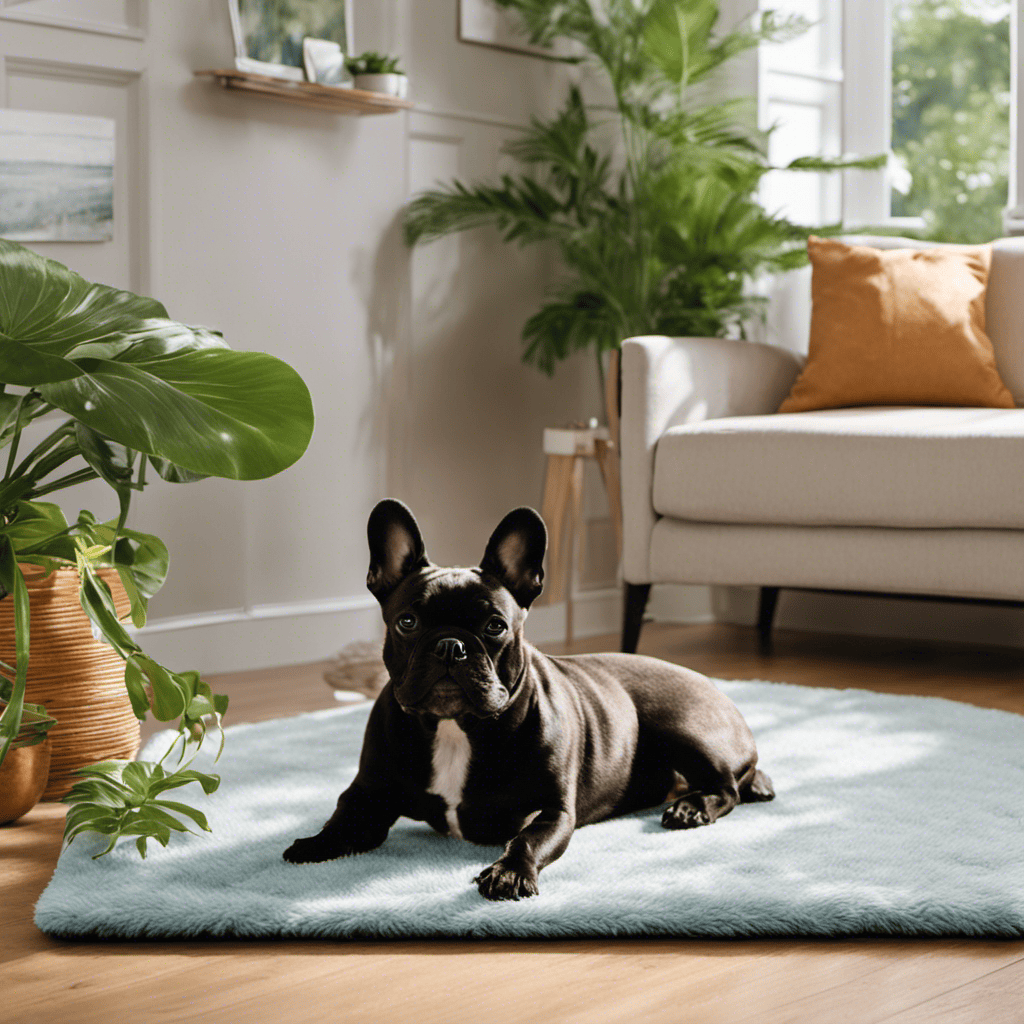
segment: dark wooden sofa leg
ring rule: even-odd
[[[759,635],[759,646],[762,652],[770,652],[772,643],[771,635],[780,589],[777,587],[761,587],[760,592],[757,628]]]
[[[636,651],[643,621],[643,617],[652,584],[638,584],[626,583],[624,594],[624,607],[621,649],[623,653],[635,653]]]

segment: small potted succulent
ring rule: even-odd
[[[357,89],[388,94],[404,99],[407,94],[407,76],[399,67],[399,58],[391,57],[372,51],[368,51],[356,57],[350,58],[346,61],[346,68],[353,77],[353,85]]]

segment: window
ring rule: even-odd
[[[893,153],[887,171],[845,171],[838,196],[823,179],[815,190],[770,174],[763,197],[765,203],[809,224],[842,218],[849,226],[874,226],[901,229],[939,240],[969,242],[986,241],[1006,233],[1024,233],[1024,104],[1016,98],[1024,94],[1024,54],[1017,42],[1024,16],[1024,3],[1012,0],[760,0],[760,7],[801,14],[817,23],[805,41],[762,49],[759,64],[759,105],[762,125],[781,122],[772,157],[797,153]]]
[[[894,0],[892,31],[891,149],[894,155],[889,175],[892,217],[918,219],[925,237],[939,241],[974,243],[985,242],[1002,234],[1002,215],[1008,200],[1008,165],[1010,122],[1010,3],[1005,0]]]

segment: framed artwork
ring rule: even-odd
[[[352,0],[228,0],[236,55],[236,69],[300,81],[305,79],[303,43],[308,36],[338,43],[344,55],[352,55],[351,27],[352,23]]]
[[[115,120],[107,118],[0,108],[0,237],[15,241],[103,242],[113,239],[113,207]]]
[[[488,0],[459,0],[458,37],[460,41],[490,46],[500,49],[548,58],[570,56],[571,52],[567,45],[558,43],[553,49],[531,44],[519,27],[514,17]]]

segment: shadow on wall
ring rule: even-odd
[[[395,438],[393,428],[396,404],[402,402],[402,395],[396,392],[396,363],[400,371],[406,305],[410,284],[410,254],[403,237],[403,214],[401,210],[393,217],[374,250],[362,248],[356,250],[352,263],[352,280],[358,294],[366,299],[367,329],[365,341],[372,378],[373,399],[365,408],[359,419],[359,444],[367,453],[385,451],[387,463],[380,471],[379,487],[390,495],[394,489]]]
[[[492,528],[512,506],[541,504],[544,471],[543,428],[599,414],[600,392],[593,357],[584,352],[562,363],[552,379],[522,363],[522,326],[537,308],[552,275],[550,256],[505,245],[494,230],[483,229],[449,237],[418,248],[411,253],[408,349],[395,357],[391,388],[394,431],[389,440],[389,489],[408,503],[422,521],[432,557],[443,564],[458,564],[478,556]],[[386,322],[386,304],[377,314]],[[378,287],[389,288],[385,277]]]

